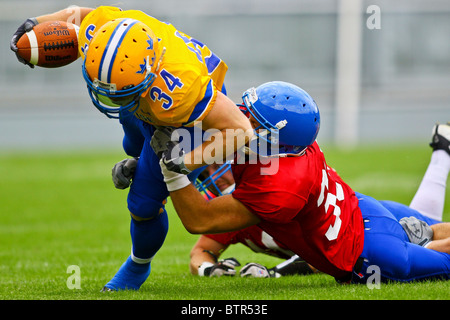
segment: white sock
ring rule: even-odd
[[[445,150],[437,150],[432,153],[430,162],[420,185],[410,205],[410,207],[431,218],[442,222],[443,214],[443,210],[445,201],[446,183],[450,169],[450,156]]]

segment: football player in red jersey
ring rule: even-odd
[[[282,82],[270,82],[244,92],[243,100],[256,133],[257,143],[250,143],[245,156],[257,152],[257,162],[239,159],[243,154],[237,154],[232,168],[236,186],[234,193],[206,201],[185,176],[169,171],[161,161],[161,168],[176,211],[188,232],[199,234],[229,232],[258,224],[263,230],[316,268],[334,277],[341,282],[366,282],[374,265],[380,269],[380,280],[400,281],[404,282],[435,278],[448,279],[450,274],[450,254],[428,249],[412,242],[395,216],[380,202],[368,196],[353,191],[326,162],[325,158],[316,141],[320,120],[319,111],[314,101],[305,91],[294,85]],[[262,156],[278,161],[277,170],[264,171],[271,163],[260,161]],[[442,138],[448,149],[450,134]],[[266,148],[263,144],[277,144],[277,148]]]
[[[201,235],[197,242],[193,247],[190,254],[190,270],[193,275],[208,276],[236,275],[235,267],[240,266],[240,264],[235,258],[219,259],[222,253],[231,245],[239,243],[242,244],[255,252],[262,253],[286,260],[270,269],[258,263],[250,262],[241,268],[240,275],[244,277],[278,277],[288,275],[302,275],[315,273],[318,271],[275,240],[268,234],[256,225],[241,230],[217,234],[213,234]],[[214,164],[207,166],[197,179],[196,184],[197,188],[209,199],[228,194],[234,191],[235,184],[231,169],[231,161],[222,165]]]
[[[191,251],[190,256],[190,270],[192,274],[203,276],[231,276],[236,274],[235,268],[241,265],[235,258],[219,259],[230,245],[240,243],[256,252],[263,253],[287,260],[270,269],[263,265],[252,262],[246,264],[240,271],[240,276],[261,277],[278,277],[288,275],[302,275],[316,273],[316,269],[309,265],[297,255],[292,256],[291,252],[256,225],[241,230],[217,234],[201,235]],[[442,221],[445,198],[446,182],[450,169],[450,155],[444,150],[438,148],[432,152],[431,160],[420,185],[409,207],[390,201],[380,201],[384,206],[388,208],[409,234],[413,230],[424,230],[416,227],[427,223],[409,215],[416,213],[410,209],[421,211],[433,228],[433,236],[422,234],[417,236],[408,234],[417,242],[435,240],[427,245],[437,251],[449,252],[450,246],[450,233],[444,234],[444,230],[450,231],[450,224],[437,224]],[[215,164],[206,167],[204,171],[200,174],[196,182],[197,189],[204,193],[209,199],[234,192],[235,185],[230,162],[220,166]],[[437,125],[433,128],[432,141],[439,141],[440,133],[450,133],[450,125]],[[442,241],[437,239],[447,239]]]

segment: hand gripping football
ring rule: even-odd
[[[78,33],[79,27],[71,23],[62,21],[51,21],[41,23],[34,26],[32,30],[24,34],[17,43],[18,53],[22,58],[34,65],[47,68],[54,68],[67,65],[74,61],[78,58]]]

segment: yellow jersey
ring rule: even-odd
[[[138,10],[130,10],[124,11],[116,7],[101,6],[89,13],[82,21],[79,32],[79,49],[81,58],[84,59],[84,53],[88,49],[89,43],[98,29],[108,21],[119,18],[129,18],[141,21],[152,29],[159,41],[157,57],[161,56],[162,50],[166,49],[154,81],[146,95],[140,99],[139,109],[135,113],[136,117],[150,124],[158,126],[193,126],[195,122],[203,120],[215,103],[218,91],[222,89],[226,72],[229,67],[204,44],[178,30],[172,25],[158,20]]]

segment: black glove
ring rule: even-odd
[[[304,275],[317,273],[319,270],[315,269],[300,257],[298,255],[294,255],[293,257],[268,270],[271,277],[277,277],[292,275]]]
[[[236,273],[235,267],[240,266],[240,263],[234,258],[226,258],[228,259],[221,260],[211,266],[208,267],[204,269],[203,274],[205,276],[213,277],[228,276],[234,276]]]
[[[38,24],[36,18],[29,18],[21,25],[19,27],[14,34],[10,42],[10,49],[15,53],[18,60],[20,62],[34,69],[34,65],[26,61],[21,57],[18,54],[17,41],[27,32],[28,32],[32,30],[34,26]]]
[[[150,144],[153,150],[160,159],[161,159],[163,154],[167,149],[167,143],[171,141],[175,128],[171,127],[158,127],[153,134]],[[176,138],[177,137],[173,137],[175,140]]]
[[[192,171],[185,166],[184,159],[185,152],[180,146],[178,142],[169,141],[167,144],[167,150],[164,151],[161,158],[165,165],[168,170],[187,175]]]
[[[117,189],[125,189],[129,187],[135,171],[139,158],[128,158],[130,159],[125,159],[115,164],[112,170],[112,179],[114,184]]]

